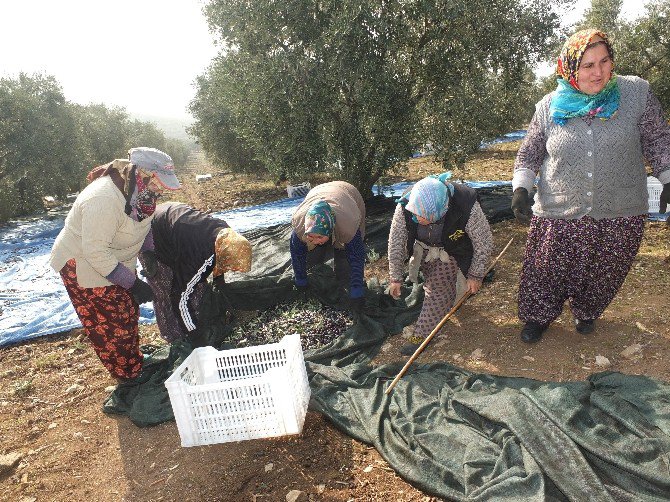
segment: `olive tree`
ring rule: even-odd
[[[653,91],[663,106],[667,118],[670,118],[670,0],[653,0],[646,5],[645,14],[631,23],[623,22],[619,32],[616,48],[618,52],[615,57],[616,71],[622,74],[634,74],[648,80]]]
[[[525,94],[532,86],[530,66],[543,55],[558,23],[553,0],[524,1],[468,0],[325,0],[318,2],[303,0],[275,1],[210,0],[205,9],[211,28],[219,35],[224,49],[205,75],[198,80],[198,94],[190,107],[197,120],[193,130],[210,156],[222,158],[225,139],[231,139],[271,172],[294,178],[322,169],[352,183],[367,195],[375,181],[424,142],[433,142],[446,166],[478,148],[481,141],[526,121],[528,104]],[[215,133],[216,127],[228,133],[219,139]]]
[[[17,78],[0,78],[0,182],[3,193],[3,206],[0,213],[2,219],[19,214],[26,214],[41,208],[43,195],[64,195],[72,186],[78,167],[76,155],[78,143],[75,118],[65,99],[60,86],[53,77],[41,75],[29,75],[21,73]]]
[[[177,166],[183,165],[188,155],[187,145],[182,140],[168,140],[154,123],[131,120],[123,108],[109,108],[101,104],[82,106],[67,101],[59,84],[53,76],[20,74],[15,78],[0,78],[0,192],[0,221],[34,212],[43,209],[42,196],[51,195],[63,200],[66,194],[77,191],[84,186],[86,173],[93,167],[119,157],[125,157],[129,148],[135,146],[150,146],[174,152],[173,157]]]

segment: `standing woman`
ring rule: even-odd
[[[157,200],[164,190],[180,189],[171,157],[154,148],[134,148],[129,151],[129,160],[119,159],[91,171],[87,179],[91,182],[77,197],[54,244],[49,263],[60,274],[76,312],[98,356],[111,375],[120,380],[134,379],[141,372],[143,359],[139,347],[138,321],[139,317],[139,304],[152,300],[151,287],[136,277],[136,261],[148,235]]]
[[[336,277],[341,288],[348,289],[352,308],[360,311],[364,301],[364,265],[366,253],[363,240],[365,235],[365,206],[362,196],[354,186],[341,180],[319,185],[310,190],[304,200],[294,213],[292,219],[293,231],[290,238],[290,251],[296,286],[301,289],[307,286],[307,270],[317,264],[327,261],[330,257],[334,257],[334,269]]]
[[[248,272],[251,267],[251,245],[247,239],[233,230],[224,220],[216,218],[181,203],[170,202],[158,205],[151,226],[153,246],[140,254],[140,261],[154,294],[154,309],[161,336],[170,343],[178,339],[188,339],[196,348],[207,344],[199,325],[199,315],[203,296],[209,287],[208,276],[213,273],[213,282],[219,289],[224,286],[224,273],[229,271]]]
[[[394,214],[389,237],[388,250],[390,283],[389,294],[395,298],[399,298],[404,276],[404,263],[409,256],[409,279],[417,283],[419,270],[423,272],[425,296],[421,312],[415,326],[411,343],[400,348],[403,355],[411,355],[425,339],[454,304],[459,273],[467,279],[467,290],[474,294],[481,286],[493,247],[493,239],[489,224],[480,206],[476,190],[461,184],[449,183],[450,172],[437,176],[426,177],[418,182],[401,197]]]
[[[663,212],[670,196],[670,127],[664,119],[661,107],[646,81],[634,76],[621,76],[613,74],[614,56],[608,37],[601,31],[591,29],[577,32],[566,41],[558,61],[558,88],[539,102],[525,138],[519,150],[514,167],[512,208],[518,221],[530,223],[519,289],[519,317],[525,323],[520,338],[528,344],[540,340],[544,331],[562,312],[564,302],[568,300],[577,331],[586,335],[594,330],[596,321],[617,294],[639,249],[648,208],[647,182],[644,158],[651,164],[654,174],[664,185],[661,197]],[[528,192],[534,185],[537,176],[538,180],[535,202],[531,210]]]

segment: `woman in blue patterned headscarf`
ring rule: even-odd
[[[304,201],[296,210],[292,218],[293,231],[290,240],[290,249],[296,287],[303,289],[307,287],[308,281],[307,273],[308,269],[333,257],[336,277],[342,290],[347,290],[352,309],[360,310],[364,303],[364,265],[366,253],[363,240],[365,235],[365,205],[362,197],[354,186],[341,180],[317,185],[307,194]]]
[[[388,248],[390,281],[389,294],[395,298],[399,298],[404,277],[404,263],[410,256],[409,279],[417,283],[419,269],[423,273],[425,298],[421,312],[410,338],[411,343],[402,347],[401,354],[410,355],[439,322],[453,304],[457,294],[457,280],[461,277],[462,287],[475,294],[480,288],[493,246],[490,228],[479,204],[476,192],[465,185],[449,182],[450,173],[423,178],[400,198],[392,221]]]
[[[316,241],[322,241],[325,243],[332,234],[335,224],[335,216],[331,207],[325,200],[320,200],[312,205],[307,212],[305,216],[305,222],[304,227],[307,238]]]

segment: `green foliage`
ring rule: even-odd
[[[54,78],[39,75],[31,77],[21,73],[17,79],[0,78],[0,178],[11,193],[10,197],[16,200],[18,214],[25,214],[41,208],[41,196],[48,194],[64,194],[70,189],[72,174],[77,172],[75,151],[77,143],[75,120],[71,109],[66,102],[60,87]]]
[[[530,113],[527,95],[534,88],[530,66],[543,55],[559,19],[551,8],[562,0],[519,1],[461,0],[406,1],[330,0],[316,3],[305,0],[273,1],[211,0],[205,9],[211,26],[217,30],[226,49],[198,81],[198,93],[190,108],[197,121],[191,130],[211,158],[237,169],[256,169],[251,158],[275,174],[298,182],[310,173],[327,170],[336,177],[351,182],[367,196],[373,183],[396,163],[409,157],[414,149],[430,140],[446,164],[461,161],[484,140],[523,123]]]
[[[124,109],[118,107],[108,108],[102,104],[92,104],[87,106],[73,105],[76,112],[78,131],[80,142],[79,158],[81,163],[81,171],[77,179],[81,185],[78,189],[84,186],[86,173],[90,168],[100,165],[113,159],[127,156],[128,131],[126,125],[128,121],[128,116]]]
[[[594,28],[599,29],[607,34],[612,39],[616,39],[621,25],[619,18],[624,0],[592,0],[591,5],[585,12],[583,20],[577,26],[575,31],[581,29]]]
[[[6,221],[16,214],[16,208],[20,206],[19,196],[18,192],[15,188],[14,182],[13,182],[7,177],[0,180],[0,193],[3,195],[0,198],[0,222]]]
[[[379,260],[381,256],[378,252],[371,248],[371,249],[368,250],[366,257],[366,262],[370,264],[374,263]]]
[[[508,2],[502,3],[486,1],[458,1],[421,4],[413,18],[413,39],[409,45],[413,50],[413,67],[417,68],[417,92],[422,98],[419,103],[423,129],[422,135],[438,147],[438,156],[444,160],[446,169],[450,164],[463,162],[466,156],[477,149],[481,141],[493,138],[523,124],[532,115],[532,105],[527,98],[534,88],[534,78],[530,69],[533,63],[544,55],[558,21],[550,2]]]
[[[18,381],[13,384],[12,393],[15,396],[20,397],[24,397],[30,394],[35,388],[34,383],[32,378],[26,379]]]
[[[191,111],[198,120],[188,129],[189,133],[198,139],[200,144],[212,162],[221,165],[238,172],[257,172],[265,169],[264,165],[256,159],[251,146],[244,141],[233,128],[233,124],[231,118],[232,110],[225,101],[226,94],[219,89],[217,78],[213,76],[210,78],[198,77],[197,95],[191,105]],[[216,62],[214,66],[210,71],[211,76],[220,71]]]
[[[178,173],[178,167],[184,167],[190,154],[193,150],[195,145],[192,141],[169,137],[165,139],[164,147],[164,151],[169,153],[172,158]]]
[[[184,165],[192,146],[185,141],[166,138],[154,123],[130,120],[124,108],[109,108],[101,104],[82,106],[67,102],[59,85],[52,76],[19,74],[17,78],[0,78],[0,187],[3,195],[0,201],[0,221],[43,210],[42,197],[49,194],[65,201],[66,194],[78,191],[85,186],[85,175],[92,167],[126,156],[129,148],[137,146],[150,146],[161,149],[171,154],[177,167]]]
[[[60,354],[56,352],[53,352],[37,358],[34,363],[35,367],[40,370],[44,370],[50,368],[56,368],[60,367],[62,363]]]
[[[646,13],[633,23],[622,22],[618,34],[618,38],[616,46],[615,65],[616,71],[622,74],[630,74],[637,75],[649,81],[653,91],[661,103],[666,114],[666,118],[670,118],[670,0],[653,0],[646,5]]]

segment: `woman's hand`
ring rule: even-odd
[[[467,291],[469,291],[471,295],[472,294],[476,294],[479,290],[480,289],[482,284],[482,279],[467,278]]]
[[[398,299],[400,297],[401,289],[401,283],[397,282],[391,282],[390,286],[389,287],[389,295],[393,297],[394,299]]]

